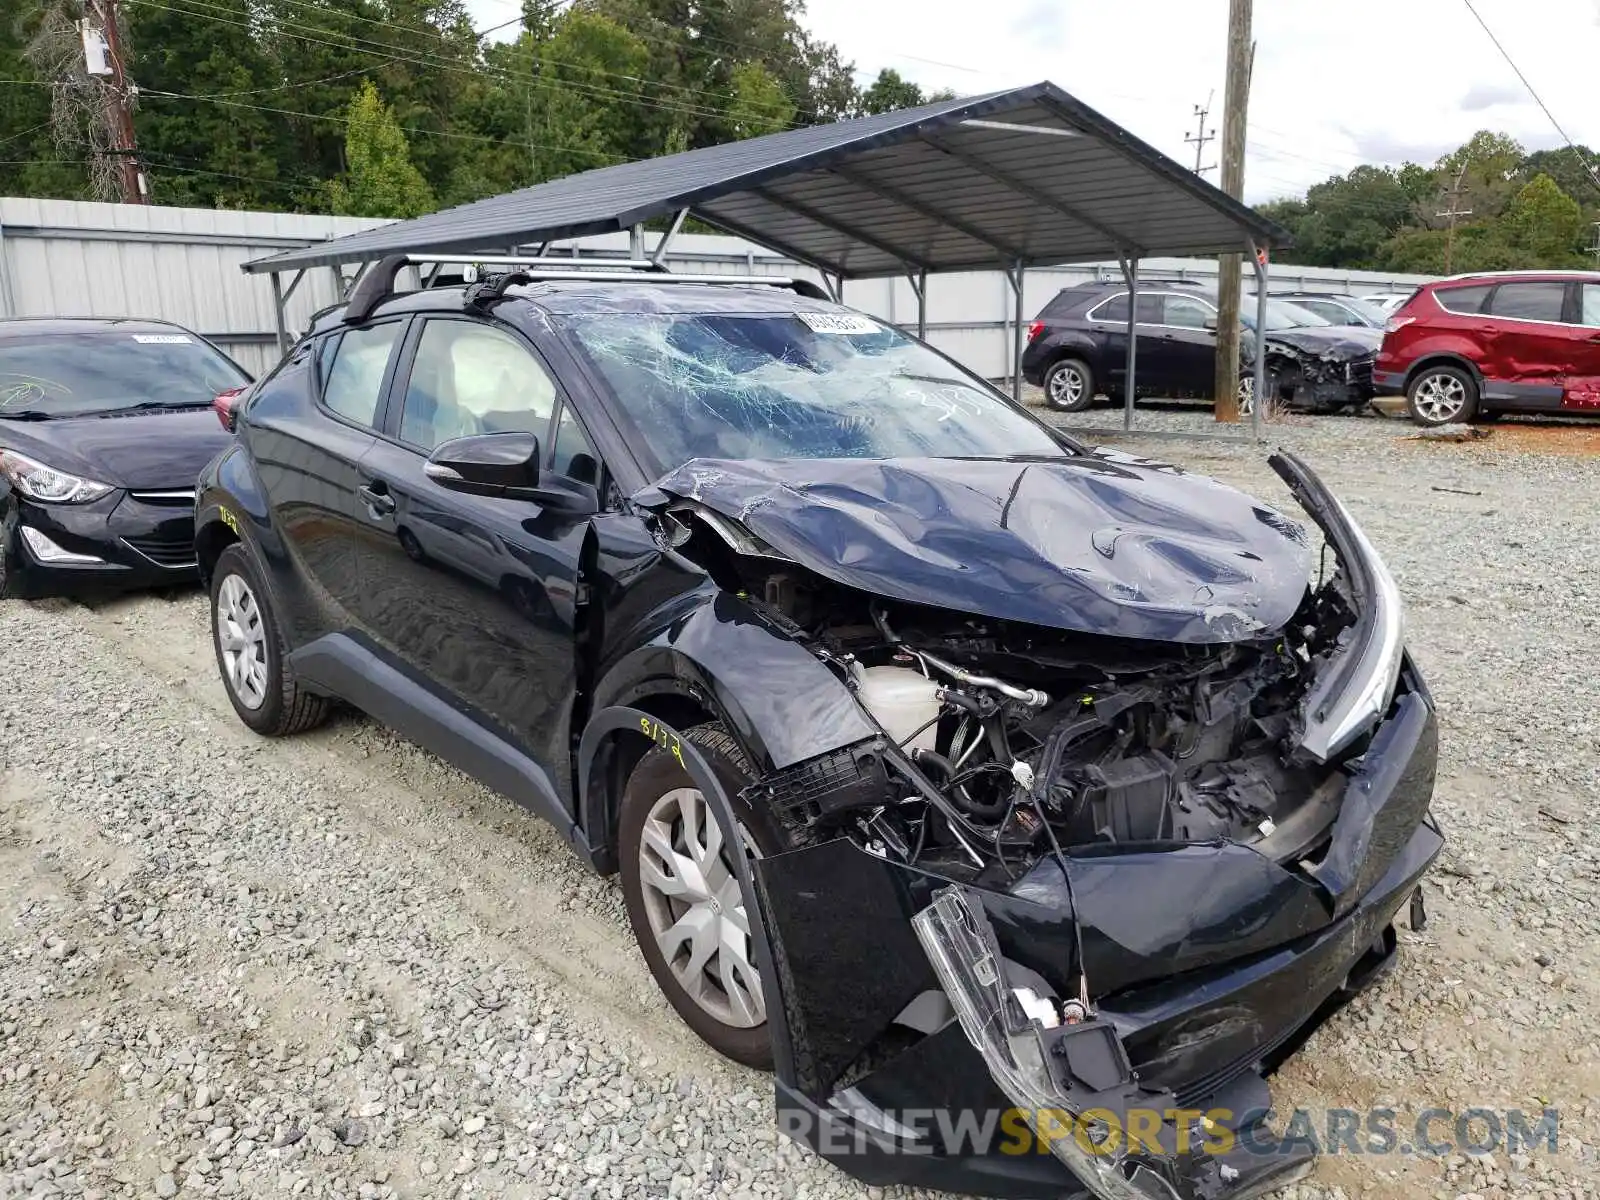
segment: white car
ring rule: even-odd
[[[1387,313],[1391,313],[1401,306],[1409,297],[1410,293],[1375,293],[1359,297],[1363,301],[1378,308]]]

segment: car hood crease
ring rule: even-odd
[[[1084,633],[1185,643],[1222,643],[1270,635],[1291,618],[1308,588],[1310,552],[1303,527],[1231,488],[1165,465],[1104,453],[1059,459],[693,460],[656,482],[658,491],[736,520],[775,551],[827,579],[891,599]]]

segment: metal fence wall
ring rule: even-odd
[[[276,362],[271,291],[267,276],[246,276],[240,264],[280,250],[355,232],[384,222],[355,218],[8,198],[0,198],[0,316],[137,316],[172,320],[215,340],[255,374]],[[1009,285],[999,271],[932,276],[928,282],[928,340],[976,372],[992,379],[1009,375],[1016,338]],[[704,273],[798,275],[817,280],[817,273],[734,237],[679,234],[668,257],[669,266]],[[1272,290],[1304,289],[1356,293],[1412,289],[1428,277],[1280,266],[1272,271]],[[847,282],[844,299],[852,307],[915,329],[916,300],[908,281],[880,279]],[[1121,279],[1116,263],[1034,270],[1027,274],[1023,311],[1031,317],[1061,288],[1091,278]],[[289,302],[289,327],[303,330],[312,312],[337,300],[339,284],[334,267],[309,270]],[[1216,280],[1215,261],[1149,258],[1140,264],[1142,280]],[[555,244],[549,252],[583,258],[625,258],[629,252],[626,233]],[[484,247],[485,252],[515,252],[510,248]]]

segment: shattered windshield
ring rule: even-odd
[[[898,332],[858,314],[597,314],[566,317],[566,326],[609,385],[620,411],[662,472],[695,458],[737,459],[1064,456],[1068,453],[1045,429],[939,355]]]

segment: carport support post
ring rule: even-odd
[[[1263,333],[1267,316],[1268,292],[1268,253],[1266,245],[1251,243],[1249,247],[1256,280],[1256,308],[1253,389],[1254,401],[1251,414],[1252,437],[1257,441],[1261,440],[1260,422],[1263,408],[1267,401],[1265,396],[1266,376]]]
[[[1014,338],[1012,370],[1012,393],[1014,402],[1020,405],[1022,401],[1022,360],[1026,344],[1023,308],[1024,301],[1023,290],[1025,275],[1025,268],[1022,260],[1018,259],[1007,276],[1014,293]]]
[[[273,271],[269,276],[274,308],[276,341],[280,357],[287,354],[289,348],[285,317],[285,299],[282,290],[279,272]]]
[[[1138,257],[1129,251],[1118,258],[1129,293],[1129,305],[1127,323],[1127,350],[1125,370],[1124,431],[1131,431],[1133,423],[1136,389],[1137,311]]]
[[[926,291],[927,271],[923,269],[913,273],[908,273],[907,277],[917,300],[917,335],[920,340],[926,340]]]

